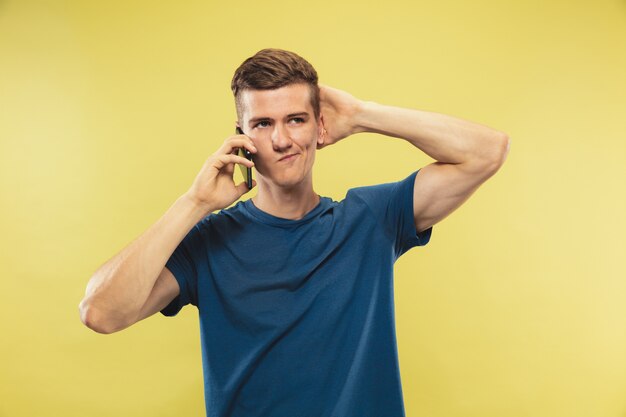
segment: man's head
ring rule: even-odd
[[[245,90],[270,90],[297,83],[303,83],[309,86],[311,106],[317,120],[319,117],[320,111],[318,77],[317,72],[310,63],[295,53],[277,48],[269,48],[258,51],[254,56],[248,58],[237,68],[231,82],[231,89],[234,96],[238,120],[241,126],[245,107],[241,100],[241,93]]]
[[[264,49],[242,63],[236,71],[231,84],[237,109],[237,123],[253,141],[258,150],[254,157],[255,167],[258,173],[259,185],[268,182],[281,187],[309,186],[311,182],[311,174],[317,144],[321,142],[322,126],[320,116],[319,91],[317,74],[314,68],[304,59],[292,52],[276,49]]]

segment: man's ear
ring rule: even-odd
[[[320,116],[318,124],[318,135],[317,142],[318,146],[323,145],[325,137],[325,131],[323,119],[323,115],[320,114]]]

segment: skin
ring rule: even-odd
[[[245,135],[250,138],[257,150],[253,157],[256,168],[258,187],[258,194],[251,200],[259,209],[281,218],[298,219],[302,217],[319,203],[319,196],[314,192],[312,182],[312,172],[317,146],[323,146],[325,133],[321,116],[316,120],[309,98],[310,90],[306,84],[294,84],[273,90],[246,90],[241,93],[241,100],[243,109],[241,123],[237,122],[237,126],[241,127]],[[293,113],[303,113],[298,115],[289,117]]]
[[[227,207],[249,191],[245,183],[235,184],[233,177],[235,163],[255,168],[259,189],[253,203],[267,213],[287,219],[299,219],[318,204],[319,197],[312,189],[312,172],[316,151],[357,133],[375,133],[404,140],[435,160],[423,167],[415,177],[413,193],[413,212],[416,232],[421,232],[442,220],[464,203],[476,190],[502,166],[509,151],[510,141],[506,134],[477,123],[438,113],[390,106],[358,99],[344,91],[320,84],[320,117],[314,118],[306,86],[292,85],[269,91],[250,90],[244,93],[244,110],[240,126],[245,134],[229,136],[219,149],[207,158],[188,191],[181,195],[162,217],[145,232],[98,269],[89,281],[85,296],[79,305],[81,319],[85,325],[100,333],[117,332],[161,310],[181,292],[177,280],[164,265],[175,249],[192,227],[211,212]],[[233,153],[242,146],[253,153],[254,163]],[[309,115],[304,120],[293,120],[288,114],[302,111]],[[269,117],[266,123],[250,125],[251,117]],[[290,161],[279,161],[285,155],[294,155]]]
[[[309,90],[305,84],[294,84],[273,90],[247,90],[242,93],[242,120],[235,122],[245,135],[235,135],[227,139],[222,147],[209,159],[188,193],[208,213],[228,206],[248,191],[244,184],[235,185],[232,178],[234,163],[256,167],[259,191],[252,201],[260,209],[275,216],[290,219],[299,219],[318,204],[319,198],[312,187],[312,171],[316,151],[357,133],[369,132],[404,139],[436,160],[421,169],[414,182],[414,218],[417,231],[423,231],[446,217],[461,205],[489,178],[501,167],[509,150],[508,135],[483,125],[439,113],[383,105],[372,101],[363,101],[342,90],[320,84],[320,116],[316,119],[309,101]],[[243,145],[253,153],[254,164],[231,153]],[[305,116],[287,118],[288,114],[306,112]],[[251,120],[265,117],[264,122]],[[279,160],[293,154],[289,160]]]

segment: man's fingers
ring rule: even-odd
[[[227,154],[217,155],[215,158],[215,163],[212,165],[218,169],[222,169],[225,166],[229,164],[240,164],[250,168],[254,166],[254,162],[243,157],[231,153]]]
[[[224,142],[218,153],[224,153],[228,154],[233,153],[234,150],[240,148],[245,148],[251,152],[256,154],[257,150],[252,140],[245,136],[239,135],[234,137],[230,138]]]

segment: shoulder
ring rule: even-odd
[[[247,209],[245,207],[248,200],[239,201],[235,204],[227,208],[225,208],[217,212],[213,213],[204,218],[208,225],[215,225],[233,222],[233,221],[237,222],[246,217],[248,213]]]
[[[236,220],[242,216],[240,207],[232,206],[232,207],[208,214],[195,224],[187,234],[186,238],[189,239],[196,240],[194,239],[206,240],[210,234],[212,236],[217,231],[224,231],[232,228],[233,224],[241,221]]]
[[[346,200],[359,200],[371,206],[379,206],[387,203],[393,198],[397,196],[406,196],[407,194],[412,195],[414,185],[415,177],[419,170],[413,172],[403,179],[397,181],[357,187],[349,189],[346,195]]]

